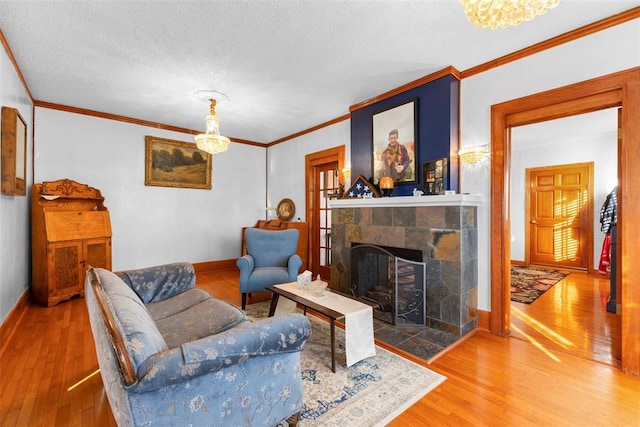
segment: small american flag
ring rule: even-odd
[[[349,189],[346,193],[344,197],[347,198],[367,198],[380,197],[378,190],[365,178],[361,174],[353,183]]]

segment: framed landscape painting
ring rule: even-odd
[[[152,186],[178,187],[183,188],[212,189],[211,177],[212,173],[212,155],[198,149],[195,144],[186,142],[150,136],[146,136],[145,175],[145,185]]]

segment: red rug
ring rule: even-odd
[[[531,304],[545,292],[569,274],[560,271],[537,268],[525,267],[511,267],[511,301],[528,304]]]

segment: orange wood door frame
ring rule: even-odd
[[[621,288],[621,320],[622,324],[621,365],[623,372],[638,376],[640,372],[640,288],[633,278],[640,277],[640,240],[635,237],[636,230],[640,229],[640,193],[633,188],[640,179],[640,124],[640,66],[631,69],[494,105],[491,109],[491,311],[491,332],[503,336],[510,332],[510,219],[509,206],[511,153],[510,128],[614,107],[622,107],[621,129],[618,150],[618,245],[617,258]]]
[[[318,223],[319,203],[319,193],[320,183],[316,181],[316,168],[322,165],[337,161],[338,169],[341,172],[345,164],[345,146],[342,145],[313,153],[305,155],[305,194],[306,218],[309,225],[309,270],[313,272],[317,272],[317,261],[319,258],[319,227]],[[344,184],[344,177],[340,174],[340,182]]]

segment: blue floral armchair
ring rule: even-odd
[[[245,238],[247,254],[237,260],[236,264],[240,271],[240,291],[242,295],[242,310],[246,307],[247,294],[254,292],[266,292],[265,286],[292,282],[296,281],[299,270],[302,264],[302,260],[296,253],[299,234],[298,229],[268,230],[256,228],[246,228],[245,233]]]
[[[115,274],[105,269],[89,268],[85,284],[86,300],[103,383],[114,416],[119,426],[187,425],[208,426],[273,425],[287,418],[296,420],[303,403],[303,395],[300,365],[300,352],[310,334],[310,324],[304,316],[297,314],[251,322],[238,308],[195,288],[195,274],[191,263],[177,263]]]

